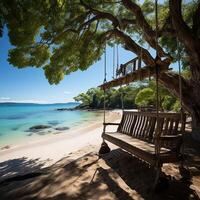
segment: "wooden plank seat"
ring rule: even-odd
[[[139,139],[131,137],[122,133],[117,132],[115,133],[108,133],[104,134],[103,138],[107,140],[129,152],[135,155],[135,156],[144,160],[152,165],[155,165],[156,163],[155,145]],[[173,162],[178,159],[177,154],[175,153],[172,154],[169,149],[165,148],[162,147],[160,151],[160,161],[162,161],[162,163],[171,162],[169,161]]]
[[[180,160],[181,156],[180,150],[182,142],[182,133],[185,127],[185,117],[184,115],[181,124],[181,114],[177,113],[159,113],[158,118],[158,124],[157,121],[157,114],[154,112],[149,113],[147,112],[136,112],[124,111],[122,118],[120,123],[105,123],[102,138],[116,145],[132,154],[137,157],[147,162],[152,165],[157,166],[162,166],[163,163],[176,162]],[[106,125],[118,125],[117,132],[112,133],[110,132],[106,132]]]

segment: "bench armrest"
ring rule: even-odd
[[[103,123],[104,126],[111,125],[120,125],[120,123]]]
[[[166,135],[160,136],[160,138],[159,139],[163,141],[171,141],[178,140],[182,138],[182,135],[178,134],[180,135]]]
[[[165,145],[167,144],[168,147],[168,144],[170,148],[170,146],[173,147],[173,151],[177,151],[179,148],[180,150],[180,148],[182,141],[182,135],[178,134],[180,135],[165,135],[161,136],[158,138],[157,138],[155,146],[155,150],[156,154],[159,154],[160,153],[160,149],[163,147],[167,147]],[[166,144],[164,143],[167,142]]]
[[[109,125],[120,125],[120,123],[103,123],[104,126],[103,131],[105,134],[106,130],[106,126]]]

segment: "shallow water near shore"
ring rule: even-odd
[[[16,144],[20,142],[26,141],[38,137],[43,137],[46,135],[52,135],[64,133],[66,134],[68,130],[70,130],[73,128],[78,127],[87,123],[91,123],[95,121],[103,115],[99,112],[93,112],[76,110],[72,111],[57,111],[57,109],[66,108],[72,108],[76,106],[76,103],[56,104],[22,104],[8,103],[0,104],[0,148],[5,149]]]

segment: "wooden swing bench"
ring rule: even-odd
[[[181,152],[182,143],[183,139],[182,135],[185,129],[185,115],[182,113],[169,113],[159,112],[157,106],[156,111],[151,110],[145,111],[145,109],[139,112],[123,111],[122,119],[120,123],[105,123],[105,111],[104,114],[104,126],[102,136],[103,142],[99,151],[99,155],[107,153],[111,150],[110,149],[104,140],[106,140],[116,145],[140,159],[156,168],[156,175],[154,185],[156,188],[163,163],[176,163],[183,160],[183,156]],[[105,66],[105,80],[103,84],[98,87],[104,90],[104,96],[107,89],[127,84],[150,77],[156,77],[156,95],[157,99],[156,104],[159,105],[158,82],[158,75],[170,70],[169,66],[172,59],[165,59],[161,66],[158,62],[159,58],[154,65],[141,67],[141,58],[137,57],[133,59],[117,68],[116,78],[110,81],[106,82],[106,63]],[[106,127],[109,125],[117,125],[118,127],[116,132],[106,132]],[[180,78],[179,83],[180,90],[181,88]],[[105,100],[104,102],[104,112],[105,110]]]
[[[182,117],[183,118],[181,121],[181,113],[159,113],[157,118],[157,112],[140,112],[124,111],[122,118],[120,123],[104,123],[104,130],[102,136],[103,139],[108,141],[116,145],[137,157],[148,163],[161,169],[163,163],[172,163],[177,162],[181,160],[182,156],[180,151],[182,142],[182,133],[185,128],[185,116]],[[106,125],[118,125],[117,132],[106,132]]]

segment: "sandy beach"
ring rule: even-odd
[[[25,157],[29,159],[38,159],[46,161],[46,166],[54,163],[62,158],[66,156],[70,153],[89,145],[100,145],[102,141],[101,137],[102,129],[102,124],[103,118],[101,121],[97,121],[93,123],[88,122],[83,124],[78,127],[61,134],[53,135],[37,138],[37,140],[30,140],[25,143],[19,143],[12,147],[8,149],[0,150],[0,161],[3,162],[7,160],[20,158],[21,157]],[[107,112],[106,117],[107,121],[110,122],[119,121],[120,117],[120,111],[111,111]],[[109,127],[112,129],[115,127]]]

